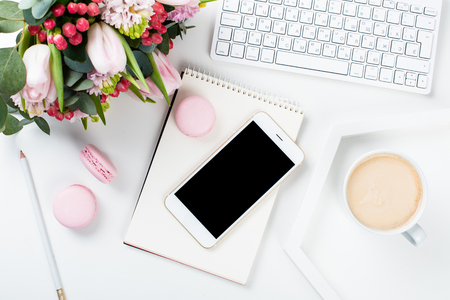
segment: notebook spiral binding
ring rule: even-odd
[[[246,86],[242,86],[241,84],[217,77],[208,73],[207,75],[205,71],[197,71],[193,68],[189,67],[185,69],[184,74],[186,76],[190,76],[195,77],[210,83],[215,84],[224,88],[230,89],[239,93],[246,95],[255,99],[269,103],[279,107],[287,109],[296,113],[303,114],[304,112],[301,106],[296,102],[289,101],[286,97],[281,97],[277,95],[267,94],[266,92],[258,91]]]

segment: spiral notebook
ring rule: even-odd
[[[128,230],[123,243],[238,283],[245,285],[249,276],[254,260],[275,200],[278,188],[271,193],[254,209],[221,241],[214,248],[204,249],[171,214],[164,206],[164,198],[185,178],[247,120],[260,110],[269,114],[292,139],[296,139],[304,114],[300,106],[289,102],[260,94],[242,87],[188,68],[183,74],[181,87],[175,95],[152,160]],[[179,131],[173,117],[179,102],[185,98],[193,95],[207,98],[214,107],[216,114],[216,122],[212,130],[205,136],[197,138],[187,137]]]

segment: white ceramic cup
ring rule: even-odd
[[[426,241],[426,233],[417,223],[423,212],[427,202],[427,184],[423,173],[419,166],[409,157],[401,152],[383,149],[379,149],[367,153],[358,158],[352,165],[348,171],[345,178],[343,191],[345,206],[350,215],[354,221],[367,230],[374,233],[385,235],[399,234],[400,233],[411,243],[416,246],[420,246]],[[401,157],[410,163],[416,170],[420,178],[422,185],[422,190],[423,192],[421,204],[417,209],[416,213],[412,220],[406,222],[403,226],[390,230],[378,230],[370,228],[362,224],[353,214],[349,206],[347,199],[347,187],[348,181],[353,172],[360,162],[366,158],[374,154],[390,153]]]

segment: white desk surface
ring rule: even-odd
[[[209,54],[217,3],[209,3],[189,24],[198,26],[188,31],[183,41],[177,40],[168,58],[180,72],[189,65],[240,82],[300,101],[306,112],[297,142],[306,154],[305,162],[282,186],[247,285],[242,286],[171,261],[122,244],[167,107],[166,103],[143,104],[126,97],[111,100],[111,109],[106,113],[107,125],[89,123],[88,131],[84,131],[81,124],[62,123],[48,117],[52,132],[49,138],[33,125],[28,125],[19,135],[8,137],[0,135],[0,299],[57,299],[47,262],[37,229],[19,159],[19,148],[28,156],[67,299],[106,299],[110,300],[135,299],[320,299],[319,295],[282,249],[288,237],[329,129],[335,123],[450,108],[449,78],[450,60],[446,57],[450,48],[450,18],[442,18],[432,93],[426,96],[346,83],[337,81],[222,63],[211,61]],[[68,185],[77,183],[87,185],[95,194],[98,201],[98,214],[90,226],[77,230],[68,229],[58,223],[52,214],[52,201],[57,192]],[[108,186],[100,183],[85,169],[78,158],[79,151],[88,143],[94,143],[107,154],[117,167],[119,174]],[[340,190],[324,189],[322,196],[338,200]],[[431,285],[428,299],[449,299],[450,295],[435,294]],[[1,35],[0,47],[11,45],[13,38]],[[444,0],[442,15],[450,16],[450,0]],[[450,260],[443,260],[442,267],[450,271]],[[331,171],[333,178],[342,174]],[[431,272],[427,269],[416,272]]]

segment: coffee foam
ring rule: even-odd
[[[423,190],[421,180],[419,175],[415,169],[408,161],[397,155],[388,153],[377,153],[366,158],[357,165],[349,177],[346,191],[348,204],[354,216],[364,225],[375,230],[386,231],[397,229],[405,225],[413,219],[421,204],[423,195]]]

